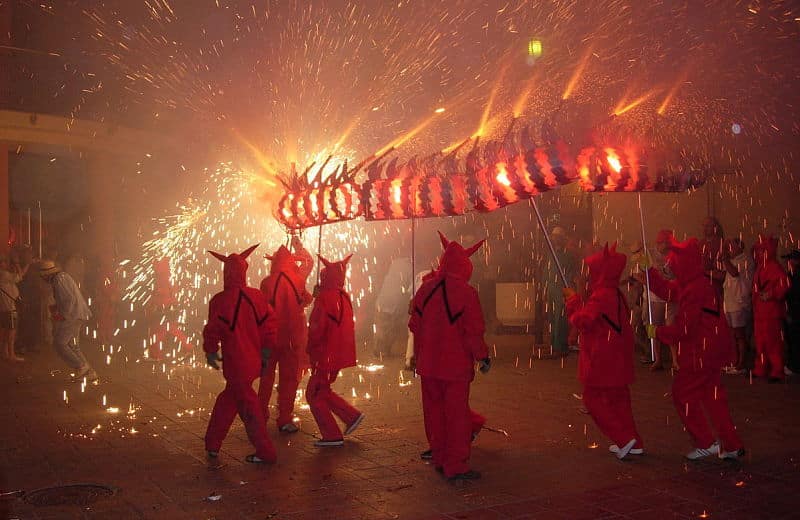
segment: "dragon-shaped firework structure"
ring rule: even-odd
[[[422,159],[415,157],[401,164],[396,157],[387,163],[385,159],[392,149],[377,157],[372,157],[350,170],[345,162],[326,178],[322,178],[331,156],[313,173],[313,163],[301,174],[294,170],[280,179],[286,190],[278,204],[277,219],[290,231],[363,217],[367,220],[405,219],[462,215],[472,211],[489,212],[570,183],[579,182],[582,189],[592,192],[682,192],[701,186],[705,181],[707,167],[682,158],[675,164],[649,164],[644,151],[635,147],[590,146],[583,148],[575,159],[565,141],[553,140],[546,145],[535,145],[529,127],[525,127],[518,135],[513,135],[510,128],[502,140],[489,142],[481,146],[478,138],[465,140],[452,151],[432,154]],[[472,141],[471,148],[460,161],[457,153]]]

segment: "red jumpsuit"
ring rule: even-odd
[[[445,247],[438,271],[421,285],[414,297],[409,327],[414,334],[414,348],[417,373],[421,376],[423,409],[426,430],[428,434],[434,466],[441,468],[448,478],[469,472],[470,443],[472,430],[469,406],[469,388],[474,376],[474,362],[488,357],[488,350],[483,337],[485,329],[483,316],[477,291],[468,284],[472,271],[472,264],[468,257],[482,245],[482,241],[465,250],[459,243],[447,241],[442,235],[442,242]]]
[[[333,416],[337,417],[349,427],[359,418],[361,412],[348,403],[331,389],[331,384],[335,381],[340,369],[356,366],[355,327],[352,304],[344,286],[348,257],[339,262],[330,262],[320,257],[325,266],[322,270],[319,293],[316,297],[309,322],[308,353],[312,370],[306,392],[306,398],[324,441],[337,441],[343,438],[342,432]]]
[[[211,415],[205,438],[206,451],[218,452],[228,432],[237,412],[244,423],[249,440],[256,447],[256,455],[264,461],[272,462],[276,461],[276,453],[266,431],[265,422],[256,392],[252,389],[252,382],[260,376],[262,349],[275,350],[275,325],[272,310],[262,293],[258,289],[246,287],[247,256],[253,251],[253,247],[240,254],[232,254],[226,257],[215,253],[211,253],[224,262],[224,290],[213,297],[209,303],[209,314],[208,321],[203,330],[204,348],[205,353],[215,353],[222,346],[223,372],[226,382],[225,388],[218,396]]]
[[[692,238],[684,242],[674,242],[667,259],[668,266],[675,275],[675,280],[666,281],[655,268],[649,270],[651,290],[665,301],[677,303],[678,310],[673,324],[657,327],[655,338],[664,343],[676,346],[679,369],[673,381],[672,394],[675,407],[696,448],[707,449],[715,442],[715,430],[723,451],[730,452],[743,448],[730,415],[726,391],[721,382],[721,367],[731,362],[734,351],[732,335],[723,312],[721,299],[709,278],[703,274],[701,253],[696,239]]]
[[[759,241],[755,244],[754,249],[757,267],[754,275],[752,296],[753,301],[754,337],[756,349],[756,357],[753,372],[754,376],[784,379],[784,339],[782,333],[782,321],[786,313],[785,297],[789,289],[789,280],[785,272],[776,259],[777,242],[772,238],[759,237]]]
[[[281,246],[271,258],[270,275],[261,282],[260,288],[275,312],[277,327],[277,353],[271,356],[266,367],[262,370],[260,384],[258,393],[265,419],[269,420],[269,405],[275,379],[276,368],[280,365],[278,392],[278,409],[277,426],[280,428],[292,422],[295,399],[302,373],[309,366],[306,352],[307,338],[307,325],[304,308],[310,304],[312,299],[305,286],[307,276],[310,271],[307,266],[313,264],[309,253],[302,248],[295,257],[286,247]],[[303,261],[300,269],[297,264],[298,260]]]
[[[583,386],[583,402],[600,430],[620,448],[635,439],[634,448],[643,449],[643,444],[634,422],[632,411],[629,386],[634,381],[633,358],[635,345],[633,332],[624,295],[618,290],[620,277],[626,265],[626,256],[616,252],[616,243],[610,250],[607,245],[602,251],[587,257],[584,261],[589,271],[589,296],[585,301],[576,294],[566,301],[566,311],[570,323],[578,329],[580,349],[578,364],[578,376]]]

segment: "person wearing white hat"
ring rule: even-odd
[[[86,359],[79,346],[79,337],[81,328],[91,316],[88,305],[75,281],[68,273],[64,272],[50,260],[43,260],[40,264],[40,276],[52,286],[55,304],[50,307],[53,324],[53,344],[56,351],[59,355],[70,367],[76,371],[74,376],[76,380],[84,378],[90,381],[96,380],[98,376]]]

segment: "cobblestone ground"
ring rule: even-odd
[[[670,403],[670,372],[651,373],[640,367],[633,390],[635,416],[647,447],[647,455],[619,462],[607,450],[608,444],[581,409],[573,355],[565,361],[540,359],[524,336],[491,337],[498,357],[490,375],[478,376],[472,388],[472,406],[486,415],[490,429],[482,432],[473,448],[472,465],[484,474],[480,481],[451,483],[418,458],[425,447],[418,382],[401,371],[400,359],[385,360],[381,369],[365,366],[345,371],[334,387],[367,413],[367,419],[342,448],[315,449],[316,426],[306,406],[298,409],[302,431],[293,435],[278,434],[272,422],[269,429],[280,459],[274,466],[253,466],[242,461],[251,450],[238,419],[217,461],[207,461],[202,440],[211,405],[223,382],[220,374],[204,368],[136,363],[100,368],[101,381],[82,390],[80,384],[70,382],[62,365],[49,350],[30,356],[25,364],[0,364],[3,404],[0,408],[0,489],[0,513],[9,518],[294,519],[492,519],[496,518],[589,519],[649,518],[774,519],[800,518],[797,496],[800,485],[800,420],[797,383],[770,385],[738,376],[726,379],[736,423],[749,451],[741,464],[710,460],[690,464],[681,457],[692,447]],[[116,493],[87,505],[40,506],[29,503],[33,489],[76,483],[93,483],[113,487]]]

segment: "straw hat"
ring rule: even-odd
[[[60,268],[56,266],[55,262],[51,260],[42,260],[40,263],[39,272],[40,276],[45,277],[57,274],[57,273],[62,272]]]

